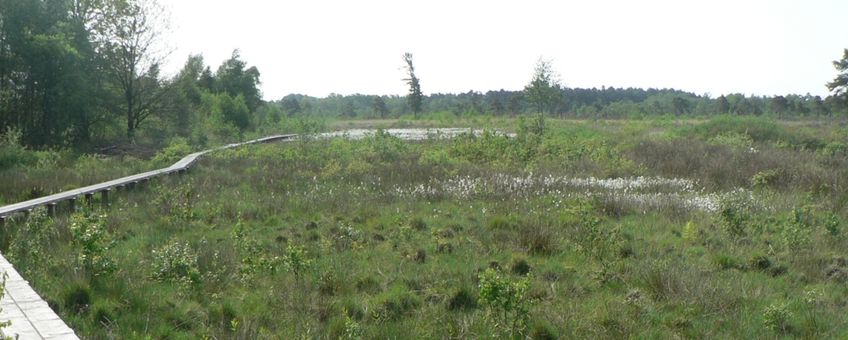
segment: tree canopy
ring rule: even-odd
[[[551,61],[540,58],[535,67],[533,76],[529,84],[525,86],[524,90],[525,96],[538,112],[543,113],[554,113],[558,108],[563,98],[562,91],[562,86],[558,75],[553,69]]]
[[[834,61],[833,64],[836,70],[840,72],[834,80],[827,84],[828,89],[833,92],[836,97],[841,98],[843,102],[848,102],[848,49],[844,49],[842,59]]]

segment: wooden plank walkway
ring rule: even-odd
[[[290,133],[290,135],[281,135],[271,136],[240,143],[230,144],[220,147],[190,154],[169,167],[150,171],[113,180],[34,199],[0,207],[0,220],[16,213],[25,212],[39,206],[43,206],[77,198],[89,194],[93,194],[113,189],[117,187],[130,185],[156,177],[186,170],[201,156],[206,153],[213,151],[237,147],[250,144],[265,143],[283,140],[289,140],[297,136]]]
[[[4,335],[13,337],[17,336],[21,339],[79,339],[75,334],[41,298],[19,274],[7,260],[0,253],[0,272],[8,276],[5,293],[0,302],[0,321],[12,321],[12,325],[0,331]],[[190,154],[169,167],[150,171],[43,197],[0,207],[0,228],[6,218],[17,213],[27,212],[39,206],[54,205],[60,202],[98,193],[107,193],[114,188],[132,185],[156,177],[174,173],[186,171],[200,157],[209,152],[252,144],[291,140],[298,136],[293,134],[271,136],[239,143],[230,144],[216,148]]]

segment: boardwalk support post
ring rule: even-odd
[[[91,206],[93,202],[93,193],[86,193],[84,194],[85,200],[85,202],[88,207],[92,207]]]
[[[56,205],[58,205],[54,202],[52,203],[48,203],[47,206],[47,212],[48,216],[52,218],[56,216]]]
[[[76,197],[72,197],[68,199],[69,203],[69,208],[71,213],[75,213],[76,211],[76,203],[77,199]]]
[[[106,190],[101,191],[101,202],[104,206],[108,206],[109,204],[109,193],[111,190],[111,188],[104,189]]]

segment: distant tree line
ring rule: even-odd
[[[834,64],[839,74],[828,86],[832,96],[792,95],[768,97],[733,94],[714,97],[670,89],[648,89],[604,87],[587,89],[565,87],[547,60],[540,59],[525,89],[481,92],[421,94],[421,80],[415,72],[410,52],[402,55],[410,92],[405,96],[344,95],[332,94],[322,99],[293,93],[275,101],[265,102],[259,89],[260,71],[243,60],[237,50],[217,68],[205,64],[202,56],[190,56],[177,75],[162,75],[160,68],[169,51],[162,37],[168,26],[167,15],[155,0],[0,0],[0,135],[12,129],[25,145],[37,147],[66,147],[87,148],[117,143],[163,144],[177,136],[195,144],[236,140],[246,132],[258,129],[278,129],[286,118],[305,116],[357,118],[387,118],[431,112],[457,115],[486,115],[505,116],[541,112],[566,118],[620,118],[664,115],[699,116],[726,114],[789,117],[848,117],[848,53]]]
[[[668,115],[680,116],[743,115],[766,115],[779,118],[820,117],[839,117],[848,118],[848,49],[845,49],[843,58],[832,63],[839,73],[835,79],[826,86],[834,93],[824,98],[812,95],[760,96],[748,96],[741,94],[731,94],[715,97],[672,89],[654,89],[602,87],[598,88],[570,88],[563,86],[550,61],[539,59],[530,82],[520,91],[498,90],[484,93],[473,91],[456,94],[435,93],[424,97],[420,91],[420,81],[414,74],[411,53],[403,55],[410,77],[405,80],[410,87],[410,93],[406,97],[394,96],[380,96],[356,94],[347,96],[332,94],[324,99],[297,94],[292,94],[272,103],[279,114],[286,116],[307,115],[376,118],[396,117],[411,114],[417,116],[420,111],[448,113],[458,116],[469,115],[479,115],[512,116],[527,113],[544,113],[565,118],[633,118]]]
[[[472,91],[456,94],[434,93],[421,98],[424,112],[446,112],[457,116],[470,115],[480,115],[511,116],[528,113],[543,112],[567,118],[631,118],[666,115],[687,116],[705,116],[726,114],[737,115],[765,115],[780,118],[837,116],[848,116],[844,102],[833,95],[826,98],[812,95],[760,96],[746,96],[742,94],[731,94],[714,97],[670,89],[650,89],[604,87],[600,88],[564,88],[558,90],[558,100],[549,107],[541,108],[529,99],[525,91],[498,90],[485,92]],[[346,95],[332,94],[324,98],[319,98],[297,94],[292,94],[272,103],[278,107],[282,116],[311,115],[334,117],[386,118],[413,114],[404,96]]]

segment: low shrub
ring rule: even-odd
[[[177,283],[183,285],[191,285],[199,282],[201,277],[197,262],[198,256],[192,247],[187,243],[182,243],[175,240],[151,252],[153,256],[152,263],[153,277],[158,280]]]
[[[74,246],[78,248],[77,265],[85,269],[87,273],[93,277],[111,273],[116,269],[116,263],[107,253],[114,243],[106,225],[107,215],[99,213],[78,213],[71,216],[71,222],[70,229]]]
[[[532,302],[529,296],[530,286],[532,279],[530,275],[517,280],[512,280],[502,275],[498,270],[488,268],[479,275],[479,303],[486,308],[486,320],[491,324],[496,336],[520,337],[526,335],[529,319],[530,306]]]
[[[153,163],[163,167],[168,166],[178,161],[192,152],[192,148],[187,139],[180,137],[176,137],[171,140],[168,146],[156,153],[152,160]]]
[[[780,333],[787,333],[791,330],[791,326],[790,322],[793,314],[788,309],[787,304],[773,304],[766,307],[763,312],[763,325],[769,330]]]

